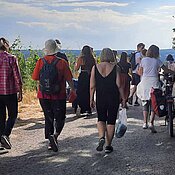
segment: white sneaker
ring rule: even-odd
[[[143,124],[143,129],[147,129],[148,128],[148,124],[146,123]]]

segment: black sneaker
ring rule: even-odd
[[[135,101],[134,106],[140,106],[140,105],[137,101],[136,103]]]
[[[113,152],[113,147],[111,146],[106,146],[105,149],[105,153],[109,154],[109,153]]]
[[[2,136],[1,137],[1,144],[4,148],[9,149],[11,149],[12,145],[11,145],[9,137],[8,137],[4,135]]]
[[[102,151],[103,149],[103,147],[105,143],[105,138],[103,137],[99,139],[99,143],[96,149],[98,151]]]
[[[8,152],[4,147],[0,147],[0,155],[3,154],[8,153]]]
[[[49,138],[51,149],[55,152],[59,151],[58,150],[57,142],[54,135],[50,135]]]

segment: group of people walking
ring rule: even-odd
[[[93,48],[87,45],[83,47],[80,55],[76,61],[75,70],[80,72],[78,79],[78,86],[76,91],[74,87],[72,72],[69,67],[69,63],[66,55],[60,52],[60,46],[61,44],[59,40],[50,39],[45,42],[44,53],[44,57],[39,59],[37,62],[32,75],[32,79],[38,81],[39,85],[37,95],[42,109],[44,113],[45,123],[45,139],[49,139],[48,150],[58,151],[58,137],[63,129],[65,123],[66,113],[66,81],[69,85],[71,94],[75,94],[77,98],[77,103],[80,108],[80,113],[90,115],[92,114],[92,109],[96,107],[97,115],[97,125],[99,137],[99,141],[96,150],[98,151],[102,151],[105,144],[105,152],[110,153],[113,151],[112,142],[114,135],[117,116],[119,107],[128,108],[127,103],[133,104],[133,95],[136,94],[136,100],[134,103],[135,106],[139,105],[138,98],[142,101],[144,122],[143,127],[145,129],[149,127],[152,133],[156,133],[154,126],[154,120],[155,114],[151,107],[150,96],[151,87],[160,88],[158,75],[160,68],[164,69],[167,72],[174,74],[174,72],[166,67],[159,59],[159,48],[153,44],[146,51],[144,43],[138,43],[135,55],[136,68],[133,70],[127,52],[122,52],[120,58],[117,57],[114,51],[109,48],[102,49],[100,56],[100,63],[97,63],[93,53]],[[11,149],[10,135],[16,120],[18,111],[18,101],[22,101],[22,80],[16,57],[8,53],[9,45],[8,41],[4,38],[0,38],[0,136],[1,148]],[[56,69],[56,80],[53,80],[53,75],[48,71],[52,72]],[[149,108],[151,108],[150,124],[148,125]],[[8,116],[6,121],[6,107],[8,112]],[[130,94],[130,86],[134,87],[133,88]],[[51,84],[51,80],[55,83]]]

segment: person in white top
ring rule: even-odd
[[[160,82],[159,79],[159,71],[161,67],[165,72],[174,74],[175,72],[172,71],[167,68],[162,62],[159,58],[159,48],[155,45],[151,45],[146,53],[146,57],[144,57],[142,58],[138,72],[141,76],[141,82],[138,84],[137,89],[137,93],[138,97],[142,100],[143,111],[143,115],[144,119],[143,129],[147,129],[148,127],[148,121],[149,109],[151,109],[150,123],[149,127],[152,133],[156,133],[157,131],[155,130],[154,123],[155,113],[152,108],[151,103],[151,95],[150,97],[151,88],[161,88]]]
[[[135,56],[135,62],[137,66],[132,72],[132,80],[131,85],[133,85],[133,87],[130,93],[130,95],[128,99],[128,102],[131,106],[133,102],[133,97],[137,89],[137,85],[138,85],[140,81],[140,77],[137,72],[138,72],[139,65],[141,61],[142,56],[141,51],[144,49],[145,45],[146,44],[140,43],[137,46],[137,50]],[[139,106],[140,104],[138,102],[138,98],[136,94],[136,99],[134,103],[134,106]]]

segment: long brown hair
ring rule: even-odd
[[[147,51],[146,54],[147,57],[154,58],[159,58],[159,47],[155,45],[151,45]]]
[[[85,65],[84,64],[85,68],[86,69],[91,71],[92,67],[95,65],[95,61],[94,57],[92,53],[92,48],[90,46],[86,45],[84,46],[83,47],[81,52],[81,56]]]

